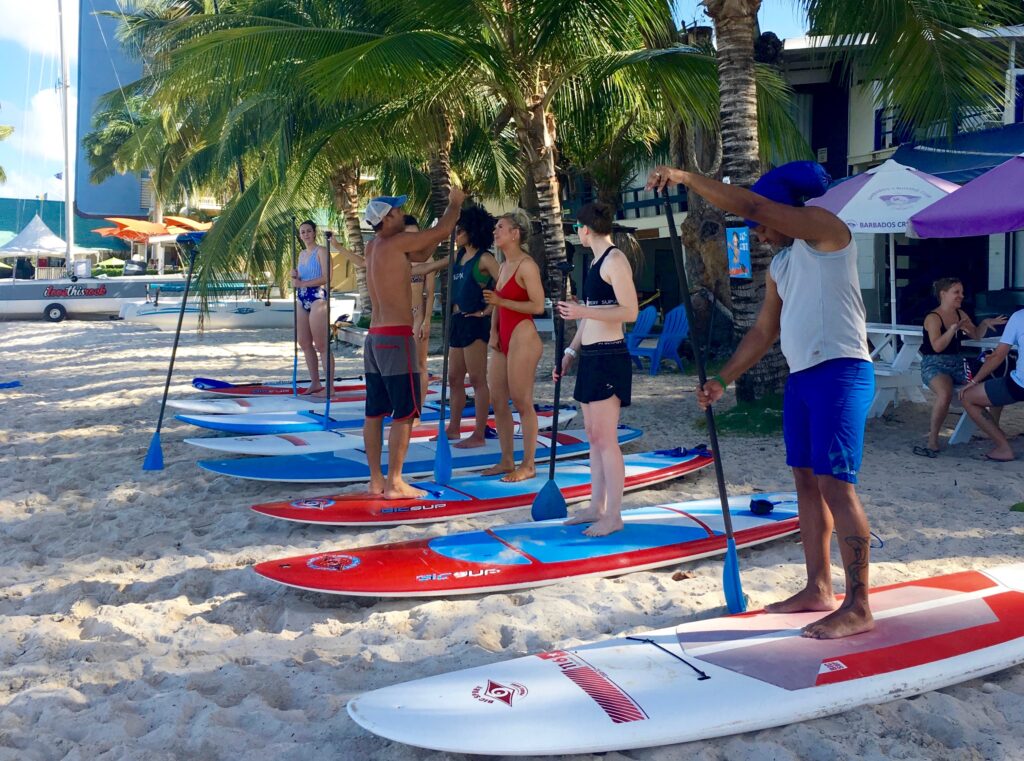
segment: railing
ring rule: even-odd
[[[618,194],[616,218],[620,220],[638,219],[659,216],[665,213],[664,206],[666,202],[664,198],[641,186],[628,189]],[[564,199],[562,204],[564,212],[571,217],[575,217],[584,204],[594,200],[596,196],[588,190],[587,192],[575,194]],[[685,186],[679,184],[669,198],[675,212],[683,213],[687,211],[687,200]]]

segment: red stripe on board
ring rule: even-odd
[[[600,706],[614,724],[646,720],[648,717],[642,708],[621,688],[601,672],[578,656],[564,651],[555,651],[547,653],[540,653],[537,657],[554,663],[566,677],[572,681]]]
[[[296,446],[304,446],[308,444],[308,441],[296,435],[288,434],[279,434],[278,438],[282,439]]]
[[[1024,636],[1024,594],[1014,591],[1007,591],[983,599],[998,617],[999,621],[931,637],[906,642],[899,645],[838,657],[845,669],[820,673],[814,686],[839,683],[865,677],[897,671],[952,658],[1009,641]],[[946,584],[952,577],[940,577],[926,580],[922,586],[947,588]],[[971,575],[978,572],[967,572],[956,576]]]
[[[688,518],[693,521],[707,532],[708,536],[714,536],[714,531],[705,523],[696,517],[685,511],[674,508],[668,505],[660,505],[660,507]]]

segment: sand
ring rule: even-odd
[[[326,493],[324,486],[287,486],[216,478],[194,466],[201,453],[180,442],[195,430],[169,419],[162,437],[166,470],[146,473],[140,469],[156,420],[173,334],[118,322],[70,321],[63,323],[0,323],[0,381],[21,380],[24,387],[0,393],[0,759],[278,759],[282,758],[387,759],[459,758],[390,743],[360,729],[343,712],[346,701],[361,691],[435,673],[725,612],[717,560],[686,565],[690,578],[673,580],[674,568],[503,594],[434,600],[353,599],[301,592],[268,582],[250,571],[252,563],[276,557],[472,529],[525,517],[525,512],[424,526],[358,530],[317,528],[272,521],[246,509],[253,502]],[[912,444],[923,443],[929,409],[923,405],[901,405],[889,419],[870,421],[860,492],[882,546],[872,551],[874,585],[1017,561],[1024,545],[1024,514],[1008,509],[1024,498],[1024,461],[1002,466],[976,459],[988,446],[977,440],[930,460],[911,455]],[[791,726],[707,742],[605,755],[604,759],[1024,759],[1024,668],[1015,668],[933,693]],[[193,375],[243,380],[290,377],[292,338],[288,331],[222,331],[183,337],[172,394],[189,394]],[[696,380],[667,370],[655,378],[636,374],[633,405],[623,419],[648,433],[629,450],[696,444],[707,439],[691,399],[680,397]],[[804,575],[801,545],[790,538],[740,553],[744,589],[755,609],[799,588]],[[728,436],[722,442],[728,483],[736,491],[789,489],[791,484],[780,439]],[[713,496],[715,478],[709,472],[626,498],[629,505]],[[339,352],[339,375],[360,372],[360,357],[354,347]],[[1009,409],[1003,421],[1008,432],[1024,432],[1024,409]],[[1024,458],[1024,440],[1015,439],[1017,454]],[[539,373],[550,373],[550,353]]]

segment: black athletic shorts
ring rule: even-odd
[[[1007,406],[1024,400],[1024,389],[1015,382],[1010,373],[1004,376],[987,379],[983,384],[985,392],[993,406]]]
[[[366,389],[365,416],[371,419],[390,415],[395,421],[419,416],[421,401],[420,375],[418,365],[418,354],[411,326],[386,326],[377,328],[371,328],[364,342],[364,366]]]
[[[579,354],[577,377],[574,395],[574,399],[584,404],[606,400],[614,395],[619,398],[621,407],[627,407],[631,405],[632,366],[629,352],[623,340],[600,342],[582,346]]]
[[[467,316],[461,313],[453,313],[450,330],[450,346],[454,348],[464,348],[469,346],[477,340],[481,340],[487,343],[490,337],[491,325],[491,315],[481,317]]]

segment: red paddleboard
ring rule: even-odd
[[[607,536],[591,538],[582,534],[587,525],[566,525],[562,519],[514,524],[481,531],[288,558],[255,565],[256,572],[272,580],[303,589],[337,594],[402,597],[471,594],[547,585],[571,578],[612,576],[684,562],[725,553],[727,544],[720,502],[718,498],[623,510],[624,529]],[[730,507],[737,547],[749,546],[791,534],[799,530],[795,493],[731,496]],[[751,512],[751,501],[755,498],[772,507],[769,512]]]
[[[498,476],[469,475],[454,478],[446,485],[416,481],[415,486],[429,492],[424,499],[387,500],[367,492],[354,492],[253,505],[252,510],[269,516],[289,521],[327,525],[386,525],[429,522],[520,508],[531,505],[537,493],[548,482],[546,469],[542,475],[517,483],[503,483]],[[690,451],[681,449],[625,455],[626,491],[635,490],[674,479],[708,466],[713,460],[709,451],[700,448]],[[556,482],[567,502],[578,502],[589,498],[591,492],[590,471],[588,460],[556,465]]]

